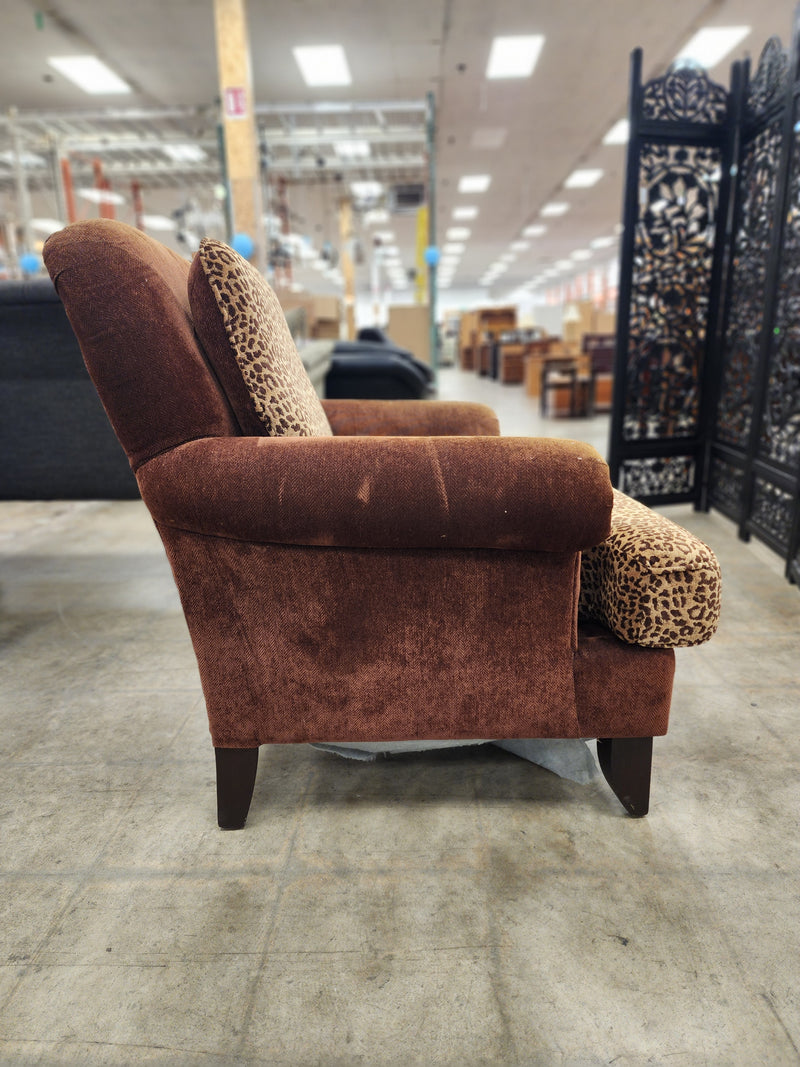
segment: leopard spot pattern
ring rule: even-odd
[[[300,358],[276,295],[258,271],[229,246],[211,239],[203,239],[197,253],[219,310],[231,348],[256,411],[268,436],[331,436],[332,432],[322,406]]]
[[[712,550],[692,534],[615,489],[611,535],[607,540],[582,554],[579,612],[584,616],[604,624],[622,641],[649,647],[671,648],[693,646],[707,641],[717,629],[721,608],[721,575],[718,562]]]

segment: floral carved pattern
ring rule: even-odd
[[[729,319],[723,350],[722,384],[717,413],[717,438],[740,448],[746,448],[753,414],[753,392],[762,334],[767,262],[773,234],[774,204],[781,143],[780,122],[773,122],[755,138],[746,151],[741,168],[741,215],[735,237],[732,257]]]
[[[623,461],[621,469],[621,490],[632,497],[641,500],[653,497],[677,494],[685,495],[693,489],[695,481],[695,464],[692,456],[678,456],[674,457],[650,457],[639,459],[630,459]]]
[[[778,463],[795,469],[800,461],[800,134],[796,132],[793,140],[789,187],[788,212],[785,220],[778,277],[778,294],[761,428],[760,454]]]
[[[731,517],[738,520],[742,502],[744,487],[744,474],[742,470],[716,456],[712,462],[709,494],[710,502]]]
[[[793,496],[761,478],[756,479],[752,513],[752,521],[782,545],[788,547],[792,522]]]
[[[642,113],[645,119],[695,122],[718,126],[724,121],[728,108],[728,95],[724,87],[710,80],[703,69],[695,66],[672,67],[664,77],[652,80],[644,87]]]
[[[746,106],[749,118],[756,118],[764,113],[785,94],[788,74],[788,56],[779,38],[774,36],[768,39],[762,51],[755,76],[751,79],[748,89]]]
[[[706,332],[716,216],[719,199],[720,152],[717,148],[644,144],[639,161],[640,196],[639,215],[635,234],[623,435],[626,440],[657,439],[690,436],[697,431],[699,411],[699,382]]]

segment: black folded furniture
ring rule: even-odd
[[[415,358],[411,352],[391,343],[378,327],[361,329],[357,340],[335,342],[331,354],[331,362],[326,381],[325,396],[332,399],[422,399],[433,389],[433,373],[428,365]]]
[[[48,276],[21,281],[0,281],[0,456],[0,499],[122,499],[139,497],[138,489],[127,459],[115,435],[86,370],[81,352],[62,304]]]

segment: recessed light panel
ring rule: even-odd
[[[477,207],[471,206],[454,207],[452,214],[452,218],[455,220],[471,220],[476,218],[478,214],[478,210]]]
[[[299,46],[292,49],[304,80],[309,87],[320,87],[350,85],[352,81],[346,57],[343,48],[339,45],[326,45],[322,46]]]
[[[565,188],[588,188],[597,183],[603,175],[603,170],[598,168],[579,168],[572,172],[565,181]]]
[[[566,213],[569,209],[570,205],[564,202],[550,202],[542,207],[540,214],[545,217],[557,217]]]
[[[458,190],[461,193],[478,193],[485,192],[489,187],[491,180],[490,175],[468,175],[459,179]]]
[[[619,145],[626,144],[629,139],[629,120],[626,118],[617,121],[609,130],[603,139],[603,145]]]
[[[491,79],[522,78],[530,76],[534,69],[544,42],[544,37],[540,35],[506,36],[498,37],[493,40],[486,72],[486,78]]]
[[[479,128],[474,130],[470,142],[470,147],[479,150],[496,150],[503,146],[506,140],[507,132],[506,128],[496,127],[494,128]]]
[[[47,63],[84,91],[92,95],[109,94],[126,94],[132,91],[130,86],[96,56],[90,55],[49,57]]]
[[[751,33],[751,26],[733,26],[731,27],[707,27],[700,30],[695,34],[677,56],[675,60],[691,60],[706,68],[712,68],[724,58],[742,41]]]
[[[470,238],[471,230],[467,227],[449,227],[446,232],[446,239],[449,241],[464,241]]]
[[[545,225],[539,224],[534,224],[526,227],[523,231],[523,236],[530,238],[542,236],[546,232],[547,228]]]
[[[336,154],[340,158],[349,160],[369,157],[371,153],[369,143],[365,140],[343,140],[334,142],[334,150]]]

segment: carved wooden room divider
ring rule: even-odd
[[[752,78],[748,62],[733,64],[729,90],[711,81],[701,68],[684,67],[641,85],[641,52],[634,52],[631,65],[630,128],[621,256],[615,391],[609,458],[615,485],[652,505],[688,501],[703,509],[714,507],[736,522],[741,537],[757,536],[785,558],[788,578],[800,582],[800,43],[800,7],[788,55],[777,38],[768,40]]]

